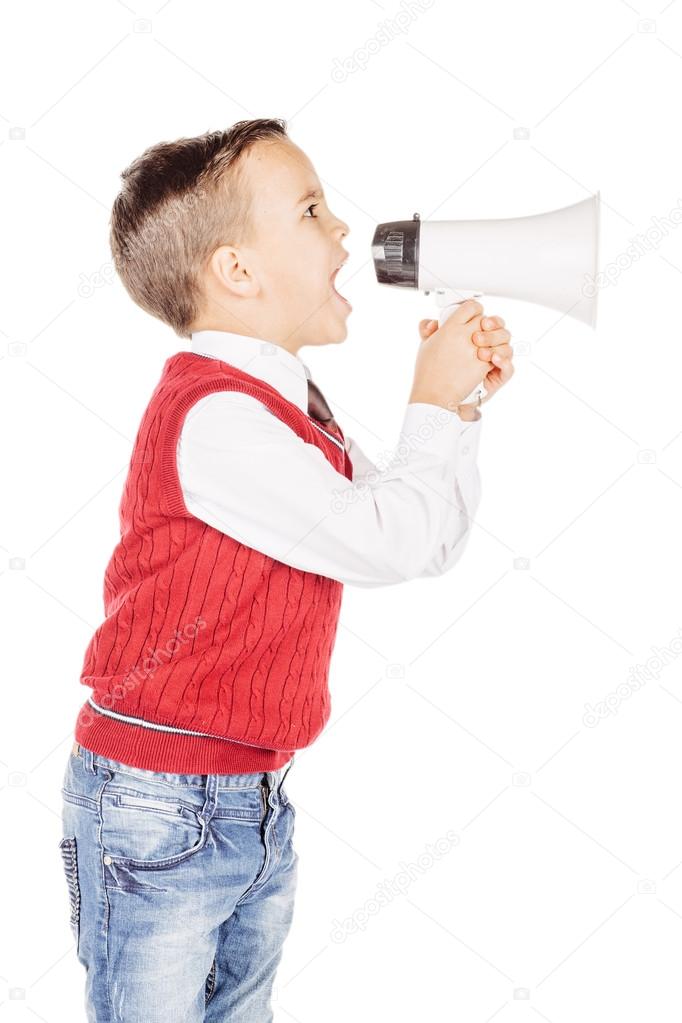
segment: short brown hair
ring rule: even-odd
[[[239,158],[249,146],[260,140],[287,137],[286,122],[281,119],[253,119],[237,122],[229,129],[157,144],[147,149],[122,172],[123,185],[113,205],[110,223],[110,244],[115,267],[129,295],[139,306],[169,325],[182,337],[190,337],[190,326],[198,314],[201,299],[200,272],[205,262],[220,244],[242,242],[249,233],[251,196],[241,173]]]

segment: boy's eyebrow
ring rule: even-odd
[[[317,189],[311,189],[303,196],[299,199],[297,205],[299,205],[309,199],[314,199],[321,198],[323,194],[321,190]]]

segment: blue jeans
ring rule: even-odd
[[[292,920],[299,857],[292,846],[295,812],[281,784],[294,758],[277,771],[250,774],[190,775],[158,773],[126,766],[74,744],[64,773],[61,853],[69,891],[71,924],[79,960],[86,967],[85,1004],[89,1023],[271,1023],[273,1018],[270,1002],[274,978]]]

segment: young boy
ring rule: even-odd
[[[311,161],[289,138],[282,120],[257,119],[206,135],[152,146],[128,167],[112,211],[111,244],[117,270],[132,299],[191,343],[167,359],[138,429],[120,507],[121,535],[104,574],[105,617],[87,648],[80,682],[93,689],[78,718],[63,785],[63,857],[78,957],[86,968],[86,1018],[101,1023],[269,1022],[272,984],[292,918],[298,857],[292,846],[295,812],[282,783],[297,750],[313,743],[330,717],[328,678],[344,583],[376,587],[446,572],[462,556],[480,493],[476,461],[481,412],[461,402],[482,381],[491,397],[512,375],[510,336],[499,317],[484,319],[478,302],[466,301],[439,330],[433,320],[420,323],[421,342],[396,457],[385,467],[376,467],[342,431],[299,355],[301,346],[342,343],[351,306],[334,289],[335,273],[348,257],[341,243],[350,228],[331,213]]]

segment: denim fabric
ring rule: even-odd
[[[76,744],[69,757],[63,781],[63,835],[60,848],[68,889],[71,925],[79,960],[86,967],[85,1004],[89,1023],[272,1023],[271,989],[293,915],[298,856],[292,845],[295,812],[281,784],[294,759],[275,772],[223,775],[188,775],[160,773],[133,768],[98,755]]]

